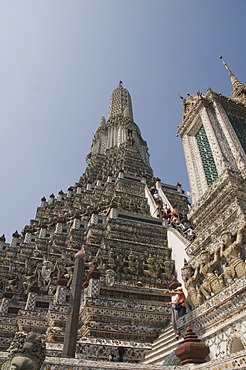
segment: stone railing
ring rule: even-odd
[[[242,311],[245,306],[246,298],[245,289],[246,291],[246,275],[237,280],[232,284],[224,289],[220,292],[204,302],[204,303],[192,311],[188,312],[185,316],[178,320],[178,327],[181,332],[185,332],[189,323],[191,325],[195,333],[199,336],[203,335],[204,331],[217,326],[217,330],[220,322],[223,326],[226,320],[230,319],[235,313]]]

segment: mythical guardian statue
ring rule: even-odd
[[[45,358],[46,347],[40,336],[36,333],[32,332],[28,333],[20,332],[16,332],[15,336],[8,350],[9,354],[8,359],[2,366],[1,370],[40,370],[43,362]]]
[[[236,239],[233,243],[231,231],[226,230],[222,231],[220,241],[220,255],[226,259],[227,265],[224,269],[224,275],[226,279],[228,284],[232,283],[235,278],[239,278],[246,275],[245,262],[240,256],[241,248],[244,242],[244,233],[246,226],[246,222],[245,222],[239,226]]]

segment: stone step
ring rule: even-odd
[[[161,332],[159,336],[153,343],[154,346],[156,342],[157,344],[158,342],[163,340],[164,339],[169,337],[170,336],[175,336],[174,330],[173,329],[171,325],[169,325],[165,330]]]
[[[177,338],[174,336],[170,338],[163,341],[161,341],[157,344],[154,346],[153,346],[151,351],[156,351],[160,349],[161,348],[166,348],[171,344],[172,346],[173,342],[175,344],[181,340],[182,339],[184,338],[175,339]]]
[[[157,349],[156,350],[152,350],[146,354],[145,359],[141,362],[144,364],[158,364],[163,363],[164,359],[172,352],[176,349],[180,342],[182,342],[183,338],[181,338],[181,339],[170,342],[168,345],[164,344]]]
[[[152,348],[147,354],[146,352],[145,359],[141,362],[144,364],[162,364],[166,356],[173,352],[180,342],[182,342],[183,338],[179,338],[177,341],[176,336],[171,324],[160,334],[160,335],[153,343]]]
[[[162,338],[168,334],[174,333],[174,331],[172,325],[173,324],[169,324],[164,330],[162,330],[159,336],[155,341],[158,341],[159,338]]]
[[[171,334],[166,335],[161,338],[157,338],[159,339],[157,340],[153,343],[152,348],[153,349],[159,348],[160,345],[163,346],[163,344],[169,343],[171,341],[176,341],[176,335],[173,333]]]

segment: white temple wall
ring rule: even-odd
[[[176,230],[171,229],[170,227],[167,232],[168,247],[172,248],[172,253],[171,257],[175,262],[175,268],[177,276],[178,281],[182,284],[181,270],[184,264],[184,259],[189,260],[188,256],[185,250],[186,246],[182,241],[181,236],[179,237],[178,233],[179,232],[175,233]],[[184,286],[183,287],[183,288],[186,294],[187,293]]]

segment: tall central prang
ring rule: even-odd
[[[145,352],[151,348],[151,344],[170,321],[169,307],[163,303],[170,300],[170,295],[163,293],[163,289],[167,288],[175,272],[174,262],[171,258],[171,251],[167,244],[167,227],[161,213],[162,207],[172,210],[178,205],[180,219],[188,213],[188,202],[180,185],[168,185],[153,177],[153,172],[150,166],[147,144],[143,139],[139,128],[134,121],[131,98],[121,81],[111,96],[108,119],[102,118],[93,139],[90,151],[87,157],[87,167],[77,183],[68,188],[67,192],[60,191],[58,195],[51,194],[47,201],[44,196],[33,220],[23,228],[22,233],[14,232],[11,244],[6,243],[4,237],[1,238],[0,268],[2,297],[0,323],[1,327],[0,342],[1,349],[6,349],[17,330],[27,331],[32,330],[46,335],[48,355],[61,355],[67,314],[74,298],[71,294],[71,284],[73,276],[75,254],[83,248],[85,255],[85,275],[83,279],[82,297],[80,306],[76,356],[91,359],[107,359],[110,352],[119,346],[126,347],[126,361],[137,362],[143,359]]]

